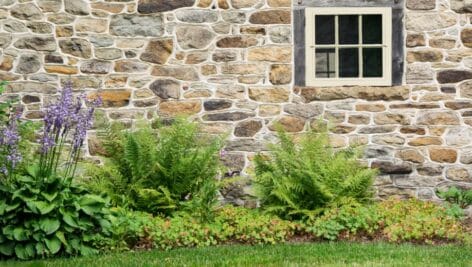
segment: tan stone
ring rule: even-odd
[[[447,38],[437,38],[433,39],[430,39],[429,41],[429,45],[434,48],[449,49],[450,49],[454,48],[456,44],[456,40],[455,39]]]
[[[187,115],[192,115],[200,112],[202,108],[202,105],[200,101],[193,100],[189,100],[187,101],[173,101],[161,102],[159,106],[159,114],[166,116]]]
[[[292,48],[285,46],[262,46],[260,47],[250,48],[248,54],[248,61],[267,61],[281,63],[290,63],[292,59]]]
[[[453,12],[445,12],[408,12],[406,16],[406,29],[409,30],[421,32],[426,31],[440,30],[441,29],[450,27],[456,24],[457,20],[457,15]]]
[[[472,182],[472,177],[468,170],[464,168],[451,168],[446,171],[446,178],[450,180],[461,182]]]
[[[422,163],[424,162],[424,158],[423,156],[418,150],[414,149],[405,149],[397,151],[396,156],[397,157],[405,161],[408,161],[416,163]]]
[[[222,48],[245,48],[257,45],[259,41],[255,38],[250,36],[231,36],[229,37],[225,37],[217,41],[216,46]]]
[[[184,93],[184,97],[187,98],[202,98],[211,97],[212,94],[211,91],[207,90],[191,90],[193,91],[188,91]]]
[[[218,7],[221,9],[229,9],[229,7],[228,0],[218,0]]]
[[[355,87],[307,87],[295,88],[296,92],[298,89],[301,93],[301,96],[308,102],[320,100],[324,101],[331,100],[354,98],[361,99],[365,99],[370,101],[379,100],[405,100],[409,98],[409,87],[404,86],[384,87],[353,86]]]
[[[245,97],[245,90],[244,86],[231,84],[226,85],[218,86],[216,92],[216,96],[218,97],[232,99],[244,99]]]
[[[290,24],[291,22],[291,14],[290,10],[261,10],[263,11],[258,11],[253,13],[250,17],[249,19],[250,23],[255,24]]]
[[[448,100],[454,99],[454,96],[450,94],[439,93],[435,92],[428,92],[420,98],[420,102],[434,102]]]
[[[271,66],[271,68],[269,78],[271,83],[275,85],[288,84],[292,81],[292,69],[291,65],[285,64],[275,64]]]
[[[433,147],[435,148],[429,148],[429,152],[431,160],[438,162],[445,163],[455,163],[457,160],[457,151],[453,149],[449,148]]]
[[[102,33],[108,30],[108,21],[104,19],[83,18],[79,18],[76,22],[75,24],[75,28],[77,32],[89,32]]]
[[[362,125],[369,124],[370,122],[370,116],[366,115],[350,115],[348,119],[348,122],[352,124]]]
[[[254,26],[245,26],[240,28],[240,32],[243,34],[254,34],[265,35],[266,33],[266,29],[264,27]]]
[[[270,131],[274,131],[278,130],[278,127],[282,127],[282,129],[288,132],[299,132],[303,130],[305,125],[305,120],[299,117],[289,115],[287,116],[283,116],[279,119],[272,123],[269,127]]]
[[[435,50],[420,50],[416,51],[409,51],[407,54],[407,61],[411,63],[412,62],[438,62],[442,61],[443,57],[443,55],[441,51]]]
[[[408,117],[402,114],[390,113],[379,113],[374,116],[374,122],[379,125],[394,124],[400,124],[405,125],[409,124],[410,121]]]
[[[125,87],[127,82],[128,78],[127,76],[118,75],[114,75],[112,76],[108,76],[105,80],[105,87],[110,88],[121,88]]]
[[[410,33],[407,35],[406,42],[406,46],[409,47],[425,46],[426,43],[424,34],[416,33]]]
[[[248,92],[249,94],[249,98],[255,101],[270,103],[282,103],[288,101],[290,92],[289,90],[285,88],[269,87],[251,87]]]
[[[76,74],[78,73],[78,69],[76,66],[58,65],[45,65],[44,68],[46,72],[51,73],[68,74],[66,75]]]
[[[123,107],[128,105],[130,100],[131,92],[132,91],[126,90],[100,90],[100,91],[89,94],[88,98],[91,99],[95,99],[99,96],[103,102],[102,107],[108,108],[113,107]]]
[[[263,104],[259,105],[258,114],[261,117],[270,117],[279,115],[281,111],[281,107],[277,105]]]
[[[329,141],[330,145],[334,148],[342,148],[346,146],[347,145],[345,136],[339,135],[330,135],[329,137]]]
[[[418,137],[413,139],[408,142],[408,145],[413,146],[420,146],[437,145],[441,145],[442,143],[442,139],[438,137],[434,137],[426,136],[424,137]]]
[[[438,136],[442,136],[446,130],[448,128],[441,126],[431,126],[433,127],[429,127],[429,132],[431,135]]]
[[[329,131],[333,133],[340,134],[345,134],[350,133],[354,131],[355,131],[356,127],[354,126],[344,124],[341,124],[330,127]]]
[[[221,70],[223,74],[236,74],[240,75],[251,74],[264,74],[265,72],[265,66],[261,64],[237,63],[230,63],[222,66]]]
[[[356,107],[356,111],[362,111],[375,112],[379,112],[387,110],[384,104],[357,104]]]
[[[268,2],[267,2],[270,7],[290,7],[291,5],[292,0],[268,0]]]
[[[56,26],[56,31],[55,29],[56,35],[56,37],[69,37],[73,36],[74,33],[73,28],[72,26]]]
[[[459,85],[460,96],[464,98],[472,98],[472,81],[465,81]]]
[[[141,54],[140,59],[144,61],[159,64],[163,64],[167,63],[168,59],[173,51],[173,39],[169,38],[164,39],[154,39],[150,40],[144,52]]]
[[[417,120],[417,124],[420,125],[459,125],[460,123],[459,118],[456,113],[447,111],[424,111],[419,114]]]
[[[199,77],[197,72],[193,67],[185,66],[169,66],[165,65],[163,66],[155,66],[152,70],[151,75],[155,76],[168,77],[172,77],[179,80],[190,81],[198,81]]]
[[[13,67],[13,64],[14,58],[10,56],[4,56],[0,64],[0,70],[6,71],[10,71]]]
[[[215,65],[205,65],[201,66],[201,74],[207,76],[212,75],[217,73],[217,70]]]
[[[404,134],[409,134],[424,135],[426,134],[426,130],[424,128],[415,126],[405,126],[400,128],[400,132]]]
[[[461,40],[465,47],[472,48],[472,28],[466,28],[461,31]]]
[[[123,4],[115,3],[92,3],[91,5],[92,9],[97,9],[109,12],[110,13],[117,14],[121,12],[124,8],[124,6]]]
[[[205,8],[210,7],[211,3],[212,5],[213,0],[199,0],[198,5],[198,7]]]

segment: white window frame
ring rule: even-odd
[[[392,86],[392,11],[390,7],[365,7],[360,8],[340,7],[317,7],[313,8],[305,8],[306,21],[305,32],[306,77],[306,86],[353,86],[357,85],[362,86]],[[340,78],[338,64],[338,51],[340,47],[364,48],[365,47],[379,47],[379,45],[361,44],[362,40],[362,22],[360,18],[359,23],[359,44],[349,45],[339,45],[339,38],[338,15],[368,15],[371,14],[377,14],[382,15],[382,35],[383,76],[376,78],[369,77],[365,78],[360,77],[354,78]],[[331,45],[315,45],[315,15],[335,15],[335,44]],[[335,68],[336,74],[335,78],[316,78],[316,69],[315,48],[328,48],[335,48]],[[363,66],[362,57],[362,49],[359,49],[359,71],[361,76]]]

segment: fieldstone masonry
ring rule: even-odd
[[[292,16],[293,7],[303,0],[239,0],[0,0],[0,80],[9,80],[8,93],[20,97],[25,107],[25,119],[41,119],[42,109],[66,81],[71,81],[77,93],[84,92],[90,96],[101,95],[104,100],[104,108],[99,111],[96,127],[101,127],[105,121],[120,121],[131,127],[138,121],[180,115],[188,115],[203,123],[205,131],[216,134],[230,133],[224,160],[233,172],[247,173],[251,168],[250,160],[255,153],[266,150],[265,142],[274,140],[274,124],[279,123],[289,132],[300,133],[315,125],[320,117],[330,122],[332,143],[336,147],[358,144],[365,145],[365,163],[382,171],[376,182],[379,198],[391,195],[414,196],[424,199],[436,199],[433,189],[454,184],[472,188],[472,0],[406,0],[404,9],[405,69],[402,85],[392,87],[306,87],[293,85],[294,70]],[[88,143],[88,153],[94,157],[103,151],[92,133]],[[225,191],[228,198],[237,199],[241,190],[233,188]],[[341,1],[348,6],[350,1]]]

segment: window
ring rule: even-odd
[[[305,9],[306,23],[305,29],[306,81],[306,86],[332,86],[353,85],[390,86],[392,82],[392,16],[391,8],[386,7],[364,8],[334,8],[319,7]]]

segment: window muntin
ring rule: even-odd
[[[306,85],[311,86],[365,85],[391,85],[391,45],[392,41],[391,12],[391,8],[306,8]]]

